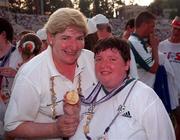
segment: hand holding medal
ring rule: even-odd
[[[66,140],[68,140],[70,136],[74,135],[75,132],[78,126],[80,118],[80,102],[78,93],[75,91],[74,90],[66,92],[65,96],[64,94],[64,99],[61,101],[65,102],[63,104],[63,108],[64,114],[59,116],[57,119],[56,125],[57,123],[57,129],[60,130],[61,130],[61,136],[63,131],[63,136],[65,136],[61,139]],[[70,133],[69,129],[70,130],[72,130],[70,131],[74,133]]]
[[[76,91],[72,90],[73,91],[69,91],[65,94],[64,99],[64,113],[68,115],[79,115],[80,111],[80,102],[78,93]]]
[[[65,96],[65,99],[64,99],[66,103],[71,104],[69,105],[74,105],[78,103],[79,101],[79,96],[77,92],[73,90],[72,91],[68,91]]]

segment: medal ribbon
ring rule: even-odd
[[[102,87],[103,86],[99,83],[98,83],[87,98],[85,100],[84,96],[81,96],[81,100],[83,104],[88,105],[94,103],[92,104],[97,105],[104,102],[108,100],[117,94],[123,89],[124,89],[124,87],[136,79],[133,78],[129,79],[130,78],[125,78],[125,79],[121,85],[112,91],[108,94],[101,98],[100,100],[96,101],[95,101],[98,95],[99,94]]]

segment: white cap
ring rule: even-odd
[[[91,34],[97,32],[97,28],[95,23],[94,22],[91,18],[88,18],[87,24],[88,28],[88,34]]]
[[[36,34],[40,39],[41,40],[47,40],[47,36],[46,29],[42,28],[43,29],[39,29],[36,33]]]
[[[92,18],[96,24],[96,25],[99,24],[108,24],[109,23],[109,19],[105,16],[101,14],[99,14],[97,15]]]

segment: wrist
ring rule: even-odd
[[[57,139],[57,137],[61,137],[60,132],[59,134],[58,123],[57,121],[53,123],[53,131],[52,129],[53,133],[52,133]]]

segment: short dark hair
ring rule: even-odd
[[[94,46],[96,43],[98,39],[97,32],[90,34],[88,34],[85,38],[85,49],[87,49],[93,51]]]
[[[108,23],[104,23],[106,24],[97,24],[96,26],[98,30],[106,29],[107,32],[111,33],[112,32],[112,28],[110,24]]]
[[[136,17],[135,22],[135,27],[139,27],[143,24],[141,23],[147,23],[152,20],[155,20],[156,18],[151,12],[147,11],[144,11],[142,12]]]
[[[127,30],[128,26],[131,28],[133,28],[135,25],[135,19],[133,18],[131,19],[129,19],[126,24],[125,26],[125,30]]]
[[[0,17],[0,35],[2,32],[6,32],[6,39],[11,42],[12,42],[13,38],[14,31],[12,26],[10,22],[9,21],[5,19]]]
[[[130,56],[130,47],[128,43],[126,43],[128,42],[124,40],[114,36],[115,37],[111,37],[99,40],[96,44],[94,48],[94,51],[95,55],[110,48],[111,49],[117,49],[121,55],[125,62],[126,62],[131,59]]]
[[[94,49],[95,56],[101,52],[102,52],[108,49],[117,49],[125,62],[129,61],[130,59],[131,61],[130,51],[130,47],[126,40],[121,39],[118,37],[112,36],[114,37],[111,37],[99,40],[98,41],[95,46]],[[129,70],[128,69],[127,74],[129,74]]]

